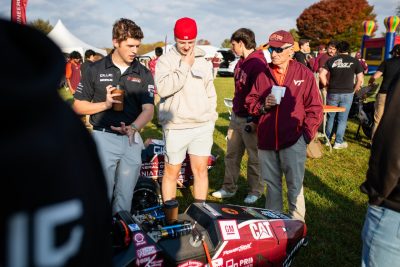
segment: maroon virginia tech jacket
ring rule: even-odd
[[[233,101],[233,106],[232,111],[238,116],[243,117],[247,117],[249,116],[247,108],[245,106],[245,101],[246,97],[250,91],[253,84],[259,73],[265,71],[266,65],[267,63],[264,54],[262,50],[257,50],[248,55],[246,59],[241,58],[239,62],[236,64],[235,71],[235,89]]]
[[[278,85],[272,72],[271,65],[266,68],[265,72],[259,74],[249,94],[246,99],[246,105],[251,116],[260,116],[257,132],[258,132],[258,148],[262,150],[278,150],[286,148],[296,143],[299,138],[303,135],[307,144],[314,137],[323,118],[323,110],[321,98],[313,73],[305,66],[293,60],[290,60],[286,76],[282,86],[286,87],[286,92],[280,104],[268,110],[266,114],[261,114],[260,109],[264,105],[266,97],[271,93],[271,89],[273,85]]]

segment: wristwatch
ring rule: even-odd
[[[132,123],[131,125],[131,129],[132,129],[138,132],[139,130],[135,124],[136,123]]]
[[[262,114],[266,114],[268,111],[265,106],[266,105],[262,105],[262,107],[260,109],[260,113]]]

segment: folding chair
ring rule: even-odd
[[[231,120],[232,110],[233,105],[232,100],[232,98],[224,98],[224,103],[228,110],[229,114],[229,120]]]

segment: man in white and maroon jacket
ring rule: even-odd
[[[205,52],[195,46],[197,33],[197,25],[193,19],[184,17],[176,21],[174,30],[176,45],[167,53],[161,56],[157,63],[155,77],[158,94],[161,98],[158,117],[163,129],[165,144],[165,166],[162,185],[162,194],[164,202],[175,199],[176,195],[176,185],[180,169],[187,152],[190,157],[191,166],[194,176],[194,197],[196,202],[205,202],[208,192],[208,172],[207,165],[213,142],[213,134],[215,122],[218,116],[216,109],[216,102],[217,98],[213,80],[212,67],[211,63],[205,59]]]
[[[266,180],[267,188],[266,208],[279,211],[283,211],[282,188],[282,174],[285,174],[288,191],[289,214],[294,218],[305,221],[305,207],[303,191],[303,182],[304,176],[307,144],[313,139],[322,120],[323,115],[322,102],[313,73],[304,65],[292,60],[294,39],[289,32],[281,30],[272,34],[269,38],[269,49],[272,61],[267,67],[265,72],[259,74],[246,100],[246,104],[251,115],[260,117],[258,127],[258,153],[262,177]]]

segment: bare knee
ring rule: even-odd
[[[191,164],[191,168],[194,176],[197,177],[207,177],[208,175],[208,170],[207,165],[208,161],[208,157],[202,156],[198,156],[190,155]]]
[[[165,163],[163,179],[165,179],[171,181],[176,181],[179,175],[179,172],[181,168],[181,164],[176,165],[172,165],[167,163]]]

